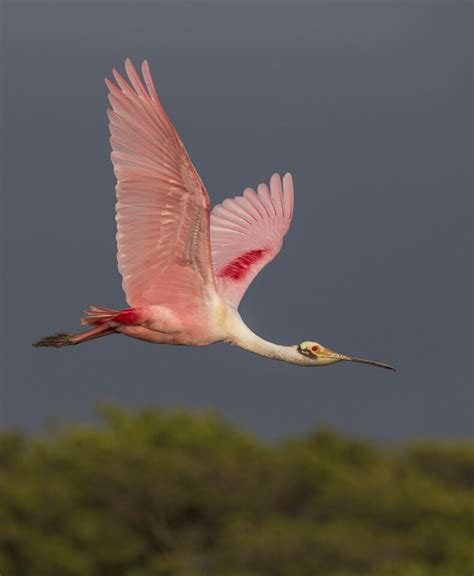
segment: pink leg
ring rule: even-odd
[[[79,334],[75,335],[71,335],[72,344],[78,344],[86,341],[91,340],[105,336],[111,334],[115,332],[115,328],[110,328],[106,325],[102,325],[95,328]]]

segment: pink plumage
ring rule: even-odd
[[[143,63],[142,69],[147,88],[142,83],[131,62],[126,60],[126,69],[132,86],[114,69],[114,74],[117,84],[107,81],[112,109],[109,113],[113,164],[117,180],[117,230],[118,262],[128,303],[134,307],[158,304],[169,306],[179,311],[198,306],[206,294],[214,290],[209,244],[209,197],[177,133],[162,107],[155,91],[147,63]]]
[[[81,334],[58,334],[44,338],[35,345],[59,347],[76,344],[114,333],[120,333],[153,343],[204,345],[223,340],[261,355],[305,366],[329,364],[342,360],[360,360],[338,354],[313,343],[305,342],[298,346],[282,346],[265,341],[247,327],[237,310],[244,293],[255,277],[279,252],[293,215],[293,180],[288,172],[282,180],[278,174],[272,175],[269,186],[261,183],[256,190],[247,187],[242,195],[225,201],[210,212],[209,196],[180,138],[160,102],[146,60],[142,66],[143,81],[128,58],[125,65],[128,80],[113,69],[114,81],[106,80],[111,108],[108,112],[117,199],[116,205],[118,264],[129,309],[117,310],[93,306],[86,313],[82,323],[93,327]]]
[[[130,84],[114,69],[115,84],[107,79],[112,109],[109,113],[113,164],[117,178],[117,230],[118,262],[128,303],[135,308],[159,304],[168,307],[181,316],[188,313],[196,317],[196,310],[216,289],[227,302],[237,308],[246,289],[258,272],[279,252],[283,237],[290,225],[293,209],[293,186],[290,174],[284,176],[283,186],[279,175],[273,175],[269,187],[261,183],[257,193],[251,188],[246,189],[243,196],[227,200],[213,209],[209,228],[209,196],[177,133],[160,103],[146,61],[142,68],[146,88],[131,63],[128,59],[125,64]]]
[[[215,206],[211,214],[211,242],[212,258],[217,287],[224,299],[237,308],[246,290],[260,270],[276,256],[281,248],[284,236],[289,228],[293,213],[293,182],[290,174],[285,175],[282,182],[278,175],[274,174],[270,181],[270,188],[264,184],[259,184],[257,193],[251,188],[246,189],[243,196],[225,200],[222,204]]]
[[[219,316],[227,316],[226,307],[237,308],[245,291],[255,276],[279,251],[293,213],[293,183],[288,173],[282,181],[278,175],[271,176],[270,187],[260,183],[257,192],[250,188],[246,189],[243,196],[228,200],[214,208],[211,215],[209,196],[180,138],[161,105],[146,60],[141,67],[145,84],[128,59],[125,64],[128,80],[113,69],[114,81],[106,80],[111,108],[108,112],[114,170],[117,180],[117,203],[116,207],[118,263],[127,300],[132,308],[120,311],[91,307],[83,321],[87,325],[112,327],[131,336],[159,342],[201,345],[221,339],[225,331]]]

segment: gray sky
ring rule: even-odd
[[[269,438],[301,433],[321,424],[380,440],[416,437],[466,437],[472,432],[472,134],[473,118],[472,5],[466,2],[437,3],[189,4],[104,4],[3,4],[3,41],[6,153],[3,163],[2,224],[2,333],[1,426],[40,431],[53,422],[93,420],[98,402],[111,401],[127,406],[181,406],[216,410],[232,421]],[[259,275],[242,302],[241,315],[255,332],[268,339],[286,344],[315,339],[336,350],[396,364],[397,374],[355,364],[308,370],[260,358],[222,344],[206,348],[158,347],[116,335],[65,350],[33,349],[30,343],[55,331],[79,331],[81,311],[90,304],[121,308],[126,306],[116,265],[113,174],[109,154],[104,78],[129,55],[136,63],[147,57],[163,101],[215,203],[269,178],[274,171],[292,171],[296,188],[294,220],[280,256]]]

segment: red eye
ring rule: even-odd
[[[318,346],[314,345],[313,344],[312,348],[311,348],[313,352],[316,352],[318,350]]]

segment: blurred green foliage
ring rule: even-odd
[[[233,428],[212,414],[166,413],[148,410],[133,414],[109,406],[104,412],[104,426],[76,427],[39,439],[5,432],[0,435],[0,572],[2,576],[365,576],[461,576],[474,571],[473,526],[474,446],[470,443],[422,442],[402,448],[382,448],[323,429],[303,439],[296,439],[271,446]]]

